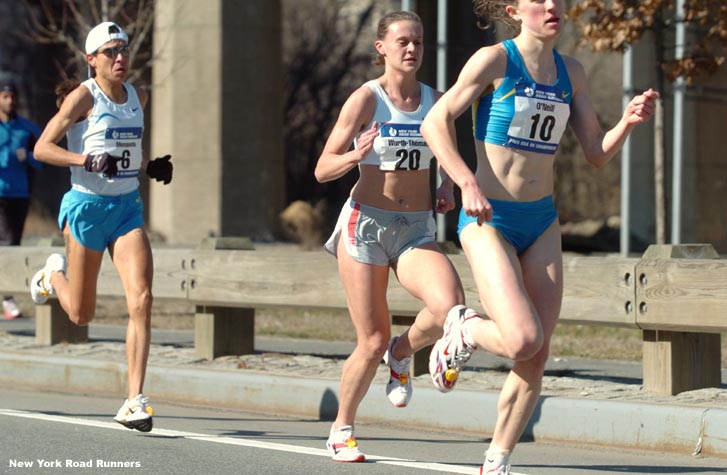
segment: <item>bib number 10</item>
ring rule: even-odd
[[[541,114],[536,114],[530,117],[532,122],[529,137],[531,139],[539,138],[542,142],[549,142],[551,139],[553,130],[556,124],[556,120],[554,116],[546,115],[542,118],[542,125],[541,122]]]
[[[418,170],[420,167],[421,152],[417,149],[413,149],[409,150],[405,149],[397,150],[396,155],[398,159],[396,163],[395,170]]]

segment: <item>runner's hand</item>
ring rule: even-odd
[[[356,140],[356,150],[360,157],[357,161],[363,161],[373,146],[374,139],[379,135],[378,122],[374,121],[371,128],[362,133]]]
[[[639,95],[634,97],[627,105],[623,114],[623,118],[627,124],[636,124],[645,122],[651,119],[655,113],[656,105],[656,100],[660,99],[660,94],[651,88]]]
[[[163,181],[165,185],[169,184],[172,180],[173,174],[173,165],[170,160],[171,160],[172,156],[168,154],[163,157],[159,157],[152,160],[147,164],[146,172],[149,177],[153,178],[157,181]]]
[[[478,185],[474,185],[462,189],[462,207],[466,215],[472,217],[477,217],[477,225],[481,225],[485,222],[490,222],[492,219],[492,207],[480,189]]]
[[[95,155],[87,155],[84,164],[84,169],[89,172],[98,173],[102,174],[106,178],[112,178],[118,174],[118,169],[117,162],[122,159],[119,157],[113,156],[105,152],[104,153]]]
[[[453,184],[451,181],[448,183],[443,183],[436,189],[436,202],[435,211],[441,214],[445,214],[455,208],[455,201],[453,188]]]

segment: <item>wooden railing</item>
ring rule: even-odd
[[[560,320],[565,323],[614,326],[643,330],[643,374],[645,390],[674,395],[685,390],[721,386],[720,332],[727,332],[727,260],[720,260],[711,246],[699,245],[651,246],[642,258],[564,256],[564,297]],[[251,353],[254,349],[254,320],[256,308],[279,307],[346,310],[346,303],[335,260],[323,252],[305,252],[279,247],[256,250],[244,239],[219,238],[206,241],[197,249],[155,248],[153,293],[157,304],[161,300],[187,301],[195,305],[195,349],[200,357],[211,359],[222,355]],[[51,252],[64,252],[61,247],[0,247],[0,291],[12,293],[27,292],[29,280]],[[78,327],[69,322],[56,300],[36,307],[36,339],[39,344],[85,341],[88,336],[87,327]],[[388,301],[393,323],[410,324],[421,308],[421,302],[411,296],[392,278],[389,286]],[[105,256],[98,283],[98,297],[123,297],[123,288],[110,260]],[[481,310],[471,271],[464,255],[449,255],[464,284],[468,305]],[[415,374],[426,372],[428,353],[426,348],[414,356]]]

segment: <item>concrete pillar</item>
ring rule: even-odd
[[[168,186],[153,184],[150,190],[150,227],[173,243],[196,243],[206,236],[243,235],[256,239],[267,239],[273,234],[277,214],[282,208],[284,196],[282,121],[282,78],[280,21],[281,9],[279,0],[246,0],[242,2],[215,0],[200,2],[189,0],[157,0],[155,11],[154,58],[151,98],[152,102],[152,157],[172,153],[175,167],[174,181]]]
[[[691,141],[685,140],[685,166],[690,163],[694,165],[685,170],[685,180],[682,196],[689,200],[683,205],[682,232],[685,242],[705,242],[713,244],[717,251],[723,254],[727,254],[727,217],[721,205],[727,198],[727,163],[724,158],[724,145],[721,139],[725,133],[725,122],[727,122],[727,104],[723,85],[727,84],[727,72],[722,67],[712,78],[699,80],[695,88],[687,92],[686,108],[690,115],[685,118],[685,125],[690,125],[692,134]]]

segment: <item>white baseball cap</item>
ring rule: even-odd
[[[121,40],[128,43],[128,36],[120,26],[113,22],[102,22],[96,26],[88,33],[85,44],[85,48],[86,54],[94,54],[102,46],[106,43],[115,40]]]

